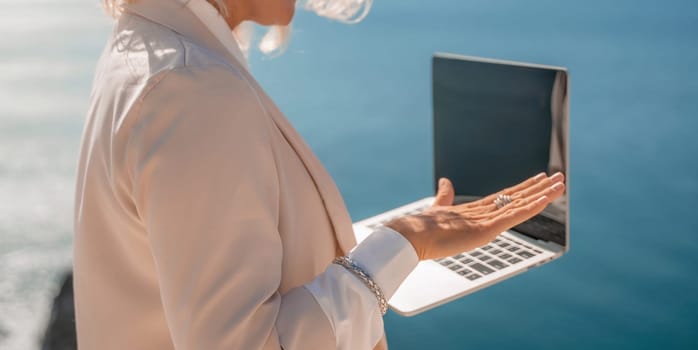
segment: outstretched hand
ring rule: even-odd
[[[549,177],[543,172],[518,184],[473,202],[453,206],[455,194],[452,183],[446,178],[440,179],[435,201],[430,208],[419,214],[404,216],[389,221],[386,226],[402,234],[414,247],[420,260],[440,258],[471,250],[488,243],[501,233],[523,222],[540,213],[548,204],[562,195],[565,191],[564,176],[561,172]],[[499,209],[494,200],[500,195],[509,195],[512,201]]]

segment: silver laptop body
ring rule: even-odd
[[[494,240],[485,246],[442,259],[421,261],[389,301],[391,308],[401,315],[412,316],[460,297],[494,284],[560,257],[569,250],[569,77],[565,68],[437,53],[432,60],[434,151],[434,185],[440,177],[447,177],[453,182],[456,193],[456,204],[474,200],[517,183],[542,171],[550,174],[562,170],[566,175],[567,193],[546,208],[543,213],[511,230],[502,233]],[[395,217],[417,213],[431,205],[435,197],[427,197],[358,222],[354,224],[354,232],[359,242],[369,235],[375,227]]]

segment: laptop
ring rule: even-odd
[[[456,193],[455,204],[472,201],[520,182],[542,171],[551,175],[559,170],[566,174],[566,185],[569,190],[569,155],[568,108],[569,78],[565,68],[449,54],[434,54],[432,65],[433,101],[434,194],[440,177],[447,177],[452,181]],[[412,316],[497,283],[533,268],[557,259],[569,250],[569,195],[565,193],[537,216],[501,234],[490,243],[476,249],[440,259],[422,261],[401,285],[389,301],[390,307],[400,315]],[[358,243],[364,239],[378,226],[398,216],[418,213],[432,205],[435,197],[427,197],[355,223],[354,230]]]

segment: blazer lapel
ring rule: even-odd
[[[343,253],[346,254],[357,244],[354,236],[352,222],[340,192],[335,183],[320,161],[291,124],[273,102],[251,77],[250,78],[262,100],[265,107],[275,123],[288,142],[299,156],[313,180],[320,194],[329,217],[334,229],[336,238]]]
[[[235,57],[196,16],[185,6],[186,0],[148,0],[123,5],[124,11],[138,15],[165,26],[182,35],[191,39],[225,58],[232,65],[237,68],[251,85],[259,97],[263,107],[299,157],[313,180],[322,199],[328,216],[332,224],[337,242],[344,254],[348,253],[356,244],[351,220],[341,194],[333,180],[322,164],[288,120],[248,71],[243,63],[238,61]]]

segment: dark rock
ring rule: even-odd
[[[73,291],[73,283],[72,272],[68,272],[64,278],[59,292],[54,299],[51,315],[44,336],[42,343],[41,350],[76,350],[77,348]]]

